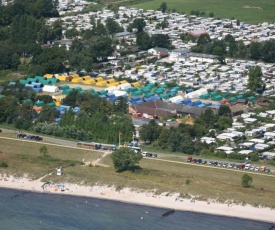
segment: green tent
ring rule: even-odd
[[[218,93],[215,91],[209,93],[211,97],[213,97],[217,95]]]
[[[66,89],[62,91],[62,94],[68,95],[69,93],[73,91],[73,89]]]
[[[211,98],[213,99],[211,100],[215,101],[219,101],[223,99],[224,98],[220,95],[217,95]]]
[[[73,90],[82,91],[82,88],[78,86],[79,87],[75,87],[71,89]]]
[[[145,95],[146,99],[147,98],[151,97],[155,95],[154,93],[148,93],[146,94]]]
[[[86,91],[90,92],[94,92],[96,91],[92,88],[88,89]]]
[[[236,98],[239,99],[243,99],[244,97],[244,96],[240,94],[241,95],[237,95]]]
[[[199,98],[202,99],[206,99],[210,98],[210,94],[202,94],[204,95],[200,95]]]
[[[232,102],[236,102],[237,100],[237,98],[236,97],[232,97],[227,100],[230,100]]]
[[[247,98],[248,100],[249,101],[253,101],[257,99],[253,96],[251,96]]]
[[[106,90],[102,90],[98,92],[100,95],[107,95],[108,92]]]
[[[5,98],[5,95],[1,95],[0,93],[0,98]]]
[[[35,105],[41,107],[45,105],[46,104],[42,101],[38,101],[34,103]]]
[[[167,89],[169,87],[165,84],[161,84],[160,86],[159,84],[159,88],[162,88]],[[176,87],[177,87],[177,86],[176,85]]]
[[[169,95],[167,94],[160,94],[159,97],[163,99],[168,99],[169,97]]]
[[[141,91],[136,91],[132,93],[132,96],[139,96],[143,95],[143,92]]]
[[[65,90],[71,88],[67,85],[62,85],[58,87],[62,90]]]
[[[47,105],[53,108],[56,107],[55,103],[53,102],[49,103]]]

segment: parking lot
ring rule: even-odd
[[[186,161],[190,163],[197,164],[205,164],[213,166],[227,168],[243,170],[255,171],[257,172],[270,173],[271,171],[271,169],[266,167],[267,166],[257,166],[252,164],[246,163],[241,163],[239,164],[222,162],[214,161],[208,161],[200,159],[192,158],[193,157],[188,157]]]

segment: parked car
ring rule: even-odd
[[[244,168],[245,170],[249,170],[251,167],[251,165],[250,164],[246,164]]]
[[[28,135],[24,134],[21,133],[16,135],[18,136],[16,137],[20,138],[24,138]]]
[[[192,162],[192,159],[194,159],[190,156],[189,156],[186,161],[188,162]]]
[[[259,171],[260,169],[260,167],[256,166],[258,167],[255,167],[254,171]]]
[[[228,163],[223,163],[223,167],[227,167],[228,165]]]
[[[147,151],[146,156],[146,157],[150,157],[155,158],[157,157],[157,154],[149,153]]]
[[[2,133],[2,130],[0,128],[0,133]]]
[[[270,173],[271,170],[268,168],[266,168],[264,172],[266,173]]]
[[[221,163],[220,161],[218,164],[219,167],[222,167],[223,165],[222,161]]]
[[[192,159],[192,163],[196,163],[197,161],[197,159]]]
[[[142,152],[142,156],[145,157],[146,157],[147,152]]]
[[[217,160],[216,162],[215,160],[213,163],[214,166],[217,166],[218,164]]]
[[[197,162],[195,163],[201,164],[202,163],[202,159],[197,159]]]
[[[237,166],[237,169],[244,169],[245,167],[245,165],[243,164],[241,164]]]
[[[266,170],[266,166],[261,166],[260,169],[261,172],[264,172]]]

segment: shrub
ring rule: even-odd
[[[7,168],[8,166],[7,162],[1,161],[0,164],[0,168]]]

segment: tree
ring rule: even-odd
[[[132,28],[135,28],[139,31],[137,32],[142,32],[144,28],[146,25],[146,23],[144,19],[142,18],[137,18],[135,19],[134,20],[132,26]]]
[[[44,157],[48,156],[48,150],[46,146],[42,146],[39,150],[40,154],[44,156]]]
[[[123,27],[122,27],[112,18],[108,18],[106,21],[106,28],[109,34],[112,35],[116,33],[122,32],[124,31]]]
[[[139,162],[142,158],[142,155],[140,154],[135,153],[135,152],[133,149],[129,148],[125,147],[127,148],[121,148],[116,151],[113,152],[112,155],[111,155],[114,166],[117,172],[121,172],[129,170],[132,171],[136,168],[135,167]]]
[[[159,10],[160,9],[164,14],[167,9],[167,5],[166,2],[165,2],[161,3]]]
[[[247,174],[244,174],[242,177],[242,186],[245,187],[251,187],[251,183],[252,185],[253,178]]]
[[[262,59],[266,62],[274,63],[275,61],[275,40],[270,40],[265,42],[264,41],[261,51],[262,55]]]
[[[262,78],[262,74],[261,67],[259,66],[254,66],[256,67],[251,67],[249,70],[249,71],[248,88],[254,91],[257,89],[261,88],[263,85],[261,78]]]
[[[219,116],[223,116],[231,118],[232,116],[231,110],[229,106],[225,105],[221,105],[219,108],[218,113]]]
[[[148,124],[143,125],[140,130],[140,138],[146,142],[144,143],[148,142],[150,143],[158,138],[160,134],[160,129],[155,120],[151,120]]]
[[[41,65],[39,66],[43,67],[44,71],[50,73],[60,73],[65,71],[64,61],[67,59],[67,52],[65,48],[64,47],[60,47],[52,46],[54,47],[43,49],[43,50],[41,53],[41,54],[34,56],[32,63],[34,64]]]
[[[255,60],[259,60],[261,57],[262,44],[259,42],[252,42],[249,48],[249,55],[251,59]]]
[[[155,47],[169,48],[171,45],[171,41],[169,37],[169,35],[165,34],[154,34],[151,38],[152,46]]]
[[[211,38],[210,38],[209,34],[203,34],[199,36],[197,43],[197,45],[205,45],[211,42]]]
[[[209,15],[209,17],[214,17],[214,13],[212,12],[210,12]]]
[[[150,35],[149,37],[148,33],[141,31],[143,32],[138,32],[137,35],[136,43],[142,51],[143,50],[148,50],[151,46]]]

